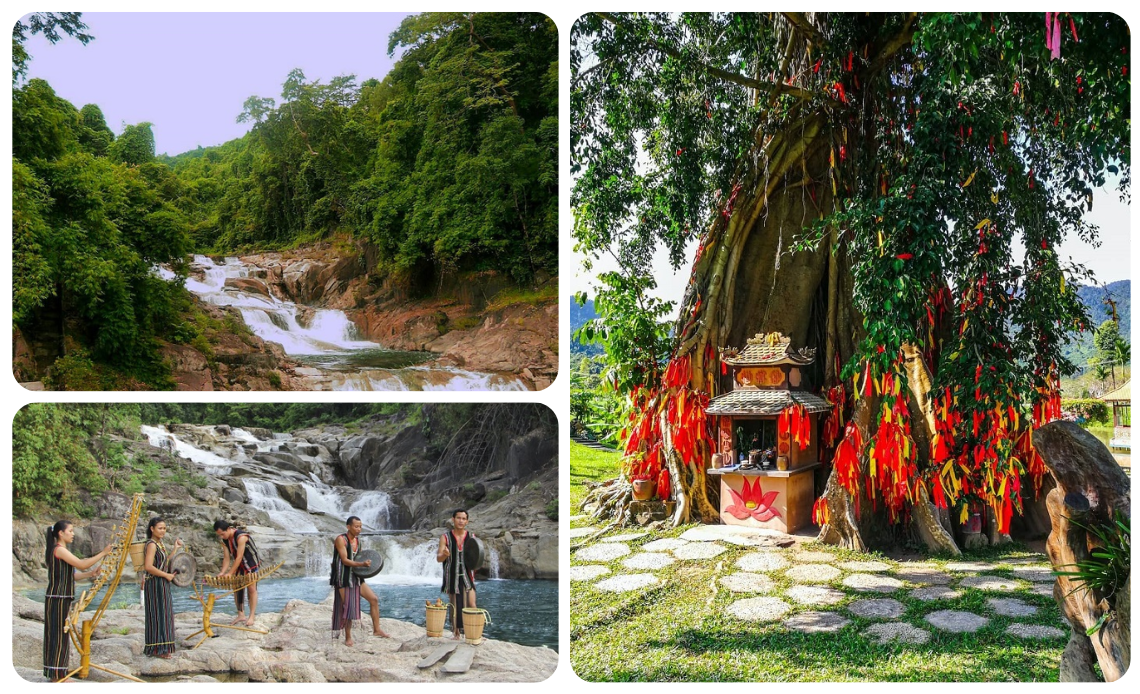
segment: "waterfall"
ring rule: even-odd
[[[283,525],[295,533],[318,532],[319,528],[309,519],[309,514],[298,510],[294,508],[280,496],[275,485],[269,481],[252,477],[243,477],[242,481],[247,493],[250,505],[267,512],[274,520]]]
[[[390,498],[388,494],[380,491],[366,491],[361,493],[358,499],[348,508],[347,515],[359,517],[365,530],[379,530],[388,529],[390,525]]]
[[[147,437],[150,446],[173,452],[180,457],[206,467],[209,471],[225,474],[234,461],[201,449],[182,441],[170,433],[160,428],[145,425],[140,427],[140,431]]]
[[[488,550],[489,555],[488,560],[488,565],[489,575],[491,579],[500,579],[500,557],[498,551],[493,547],[489,545]]]
[[[332,556],[332,539],[325,537],[307,538],[304,542],[302,550],[305,554],[305,576],[327,576],[330,571]]]
[[[400,543],[396,537],[385,536],[378,538],[369,538],[376,544],[372,545],[385,556],[385,567],[377,578],[382,581],[392,583],[442,583],[442,564],[436,561],[438,539],[419,543],[409,547]]]

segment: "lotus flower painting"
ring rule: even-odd
[[[733,503],[724,510],[739,520],[744,520],[750,517],[762,523],[780,515],[779,511],[773,507],[778,491],[763,492],[760,478],[756,478],[753,484],[746,475],[744,479],[741,495],[729,487]]]

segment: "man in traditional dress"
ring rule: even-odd
[[[360,620],[360,600],[362,596],[369,604],[374,636],[389,637],[381,628],[378,598],[372,590],[352,569],[356,567],[370,567],[371,560],[357,561],[356,557],[361,550],[359,536],[362,530],[362,522],[357,516],[350,516],[346,522],[346,532],[336,537],[334,544],[334,552],[331,569],[330,583],[334,590],[334,598],[332,627],[334,638],[338,637],[340,631],[344,630],[346,647],[354,645],[351,632],[353,622]]]
[[[224,520],[217,520],[214,524],[215,533],[224,546],[224,560],[218,577],[252,574],[258,572],[260,561],[257,550],[248,531]],[[242,624],[254,628],[257,603],[257,586],[255,581],[247,587],[234,593],[237,615],[231,623],[235,625]],[[247,619],[244,614],[244,594],[248,590],[250,611]]]
[[[474,571],[465,565],[464,554],[464,546],[469,537],[467,529],[468,513],[465,509],[458,509],[453,512],[452,521],[453,529],[441,536],[437,553],[437,561],[443,563],[443,583],[441,591],[447,593],[452,609],[453,638],[459,640],[463,632],[463,608],[476,608],[476,597]]]

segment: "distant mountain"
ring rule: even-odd
[[[572,298],[570,302],[571,356],[581,354],[589,356],[601,355],[604,351],[603,346],[596,344],[583,344],[573,337],[574,333],[588,321],[598,317],[592,300],[588,300],[584,305],[580,305]]]
[[[1079,368],[1083,371],[1087,369],[1087,361],[1094,354],[1093,332],[1101,323],[1112,318],[1112,309],[1105,299],[1110,297],[1115,304],[1120,335],[1126,342],[1131,343],[1130,316],[1130,279],[1109,283],[1106,287],[1096,286],[1082,286],[1077,289],[1078,295],[1089,311],[1091,322],[1091,330],[1086,332],[1065,349],[1065,355]]]

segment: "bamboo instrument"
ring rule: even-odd
[[[202,579],[206,585],[210,587],[235,592],[243,589],[265,578],[280,568],[284,562],[282,561],[272,566],[250,574],[238,574],[230,576],[206,576]]]
[[[186,637],[187,641],[200,633],[204,636],[190,649],[198,648],[206,639],[216,635],[213,630],[217,627],[264,634],[268,634],[267,630],[246,626],[218,624],[212,621],[214,606],[219,595],[224,596],[245,589],[272,574],[283,565],[283,561],[254,573],[229,576],[204,576],[201,583],[194,583],[194,597],[203,606],[202,621],[202,628]],[[207,587],[224,591],[219,593],[205,591]]]

